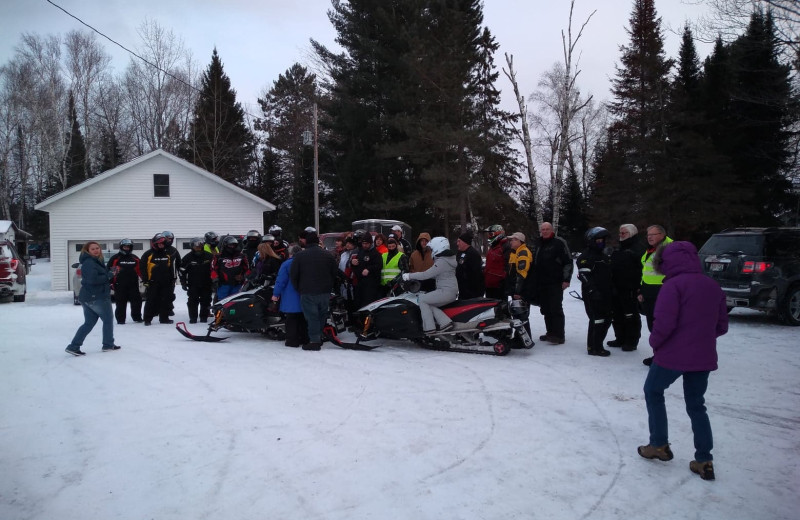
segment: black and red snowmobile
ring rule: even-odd
[[[183,321],[176,324],[176,329],[184,336],[195,341],[214,342],[221,341],[228,338],[212,336],[211,333],[224,329],[234,332],[260,333],[272,340],[283,340],[285,336],[285,325],[283,316],[275,307],[270,305],[274,284],[272,278],[250,289],[248,281],[242,291],[223,299],[212,305],[211,310],[212,320],[205,335],[195,335],[190,332]]]
[[[505,356],[514,348],[530,349],[535,345],[527,330],[530,306],[519,300],[508,302],[487,298],[476,298],[456,301],[440,308],[455,322],[453,329],[425,334],[422,329],[421,313],[417,301],[420,282],[413,281],[403,282],[395,281],[390,297],[378,300],[360,309],[355,314],[353,327],[357,340],[355,344],[345,344],[332,332],[327,339],[340,346],[365,350],[376,347],[368,343],[382,339],[408,339],[425,348],[436,350]]]

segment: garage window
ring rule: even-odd
[[[154,184],[154,197],[170,197],[169,175],[167,174],[153,174]]]

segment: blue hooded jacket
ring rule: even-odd
[[[110,302],[110,282],[113,278],[113,274],[101,260],[83,251],[79,258],[81,266],[81,287],[79,295],[79,302],[90,304],[99,300],[108,299]]]
[[[302,307],[300,301],[300,295],[294,287],[290,279],[290,271],[294,258],[292,257],[285,261],[281,264],[278,273],[273,290],[273,296],[280,296],[280,303],[279,308],[281,312],[288,313],[302,313]]]
[[[665,247],[661,254],[661,264],[657,270],[666,276],[655,305],[654,324],[649,340],[654,352],[654,363],[664,368],[681,371],[711,371],[717,369],[716,338],[726,333],[728,329],[728,318],[725,295],[716,281],[703,274],[701,265],[695,246],[688,242],[675,241]]]

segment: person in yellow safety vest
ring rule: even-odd
[[[664,275],[657,272],[653,265],[653,259],[657,250],[672,242],[671,238],[667,236],[666,231],[661,225],[652,225],[647,228],[646,240],[647,238],[648,247],[641,259],[642,265],[642,278],[638,296],[638,301],[641,303],[642,311],[646,318],[648,328],[652,333],[653,327],[653,315],[658,294],[663,283]],[[646,366],[650,366],[653,358],[649,357],[642,361]]]
[[[396,235],[393,233],[388,235],[386,246],[389,252],[382,254],[382,259],[383,265],[381,283],[384,293],[387,294],[391,289],[391,283],[397,276],[409,271],[409,265],[408,256],[399,249]]]

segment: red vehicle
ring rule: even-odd
[[[26,294],[26,268],[24,259],[19,255],[13,244],[9,240],[0,242],[0,301],[7,302],[13,300],[15,302],[24,302]]]

